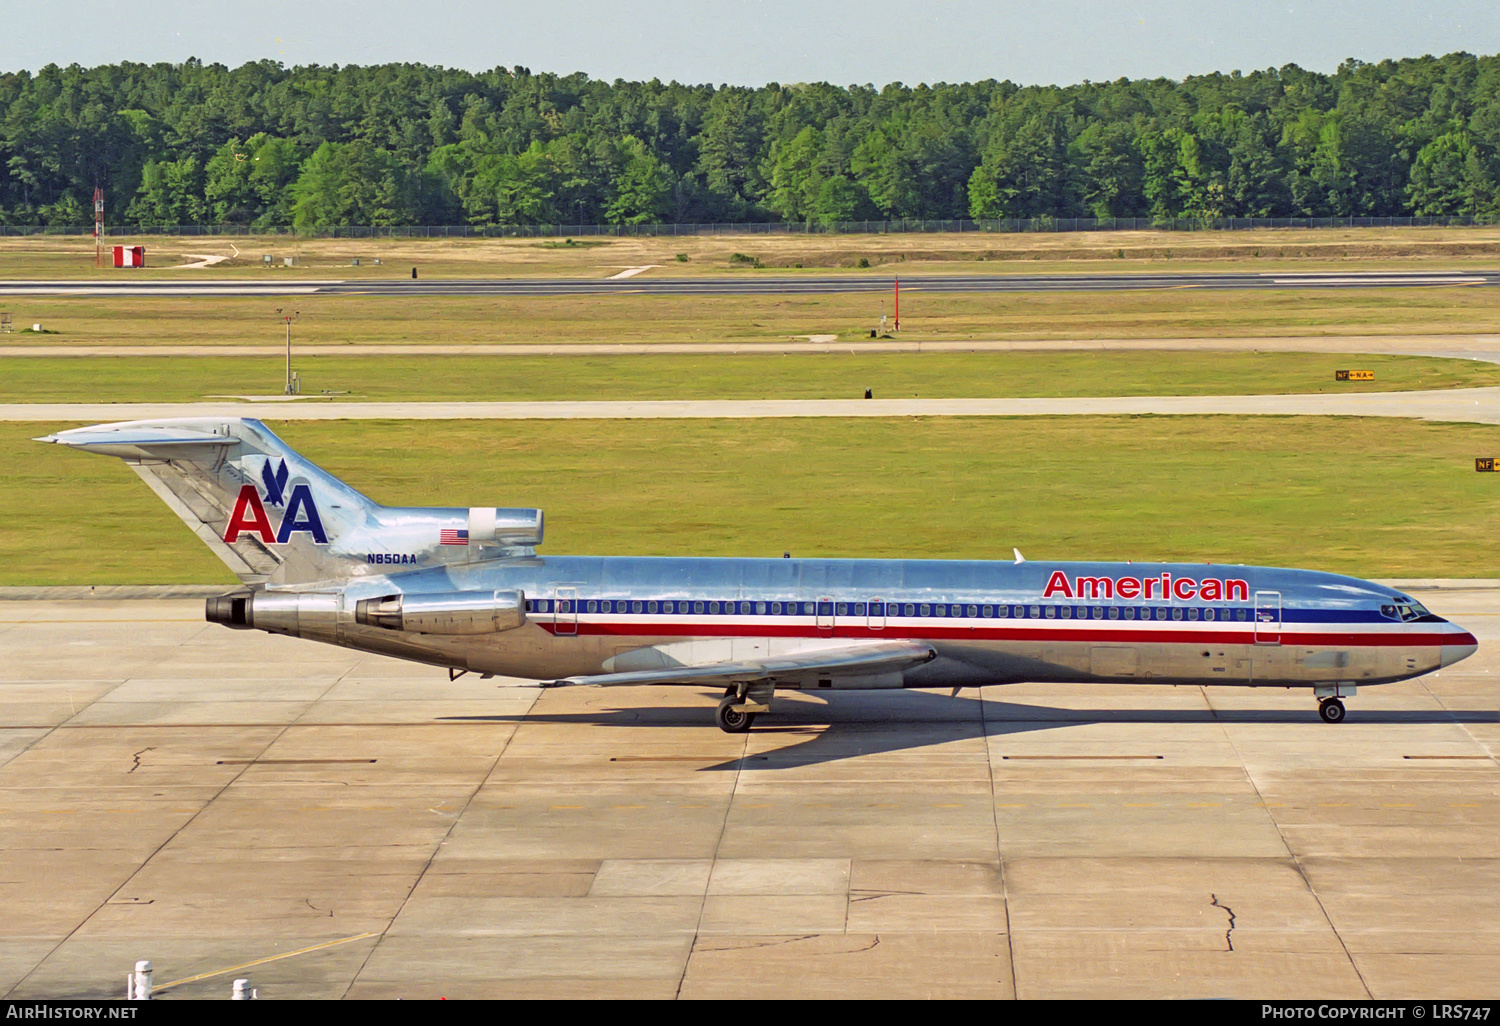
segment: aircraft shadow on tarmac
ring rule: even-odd
[[[758,737],[782,735],[792,742],[783,748],[748,755],[701,768],[705,771],[734,771],[753,764],[757,769],[790,768],[926,747],[979,736],[997,737],[1097,723],[1190,724],[1194,723],[1317,724],[1316,706],[1303,710],[1275,709],[1078,709],[1005,702],[908,689],[873,703],[869,694],[808,694],[776,702],[776,711],[751,730]],[[704,706],[647,706],[560,713],[440,717],[445,721],[581,724],[638,728],[700,726],[713,731],[713,704],[719,693],[704,691]],[[1403,710],[1351,710],[1348,725],[1328,726],[1329,730],[1351,729],[1360,725],[1500,723],[1500,714],[1491,711]]]

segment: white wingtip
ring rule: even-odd
[[[1026,561],[1024,556],[1020,552],[1018,548],[1013,548],[1013,552],[1015,556],[1015,563],[1020,564]]]

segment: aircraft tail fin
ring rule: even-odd
[[[136,421],[74,429],[37,439],[123,459],[245,584],[276,587],[339,580],[370,573],[488,558],[541,542],[541,511],[533,510],[439,508],[415,509],[382,507],[299,455],[258,420],[221,418]]]

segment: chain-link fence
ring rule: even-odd
[[[348,225],[307,228],[250,226],[237,224],[201,225],[105,225],[104,236],[112,238],[147,236],[279,236],[305,238],[448,238],[533,237],[537,238],[738,235],[966,233],[1046,233],[1116,231],[1225,231],[1259,229],[1367,228],[1474,226],[1495,223],[1492,219],[1463,216],[1410,216],[1406,217],[1240,218],[1065,218],[925,220],[883,220],[789,223],[767,222],[729,223],[490,225]],[[0,236],[92,236],[94,225],[0,225]]]

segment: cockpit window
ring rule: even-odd
[[[1382,615],[1392,619],[1398,619],[1403,622],[1410,622],[1420,620],[1428,622],[1440,622],[1441,618],[1433,616],[1420,602],[1402,597],[1392,604],[1382,604],[1381,610]]]

